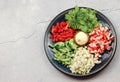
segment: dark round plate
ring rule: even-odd
[[[111,31],[113,36],[115,37],[114,42],[112,42],[111,47],[112,45],[112,49],[109,51],[107,51],[102,55],[101,60],[103,62],[97,65],[97,63],[90,72],[91,73],[89,73],[85,75],[75,74],[71,73],[70,69],[64,66],[53,59],[54,55],[51,48],[50,49],[49,44],[54,44],[50,38],[51,32],[50,34],[52,25],[56,25],[56,23],[61,21],[65,21],[65,14],[66,14],[71,10],[75,8],[71,8],[71,9],[66,10],[59,14],[52,20],[47,29],[44,37],[44,48],[47,56],[52,65],[60,71],[66,74],[73,76],[86,76],[94,74],[101,70],[109,64],[113,57],[115,53],[117,44],[117,38],[116,33],[114,27],[108,18],[104,15],[98,11],[96,9],[97,13],[97,16],[98,20],[103,24],[101,25],[105,26],[109,27],[110,31]],[[79,7],[82,8],[87,8],[85,7]]]

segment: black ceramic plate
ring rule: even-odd
[[[50,34],[52,25],[56,25],[56,22],[65,21],[65,14],[69,12],[71,10],[75,8],[71,8],[71,9],[66,10],[59,14],[52,20],[47,29],[44,37],[44,46],[46,54],[48,58],[52,65],[60,71],[66,74],[73,76],[86,76],[94,74],[101,70],[109,64],[113,57],[115,53],[117,44],[117,38],[116,33],[114,29],[114,27],[107,17],[98,11],[97,12],[97,17],[98,19],[102,24],[104,26],[110,27],[109,28],[112,33],[112,34],[115,38],[114,42],[112,42],[111,47],[112,45],[112,49],[110,51],[106,51],[102,56],[101,59],[102,63],[99,64],[94,66],[92,70],[90,71],[91,72],[85,75],[75,74],[71,73],[70,69],[64,66],[53,59],[54,55],[50,47],[49,48],[49,44],[54,44],[50,38],[51,32]],[[85,8],[87,7],[82,7]]]

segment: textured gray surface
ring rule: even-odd
[[[119,40],[120,42],[120,21],[120,0],[0,0],[0,82],[57,82],[108,82],[119,82],[120,80],[120,60],[119,62],[120,57],[119,52],[120,46]],[[97,74],[92,77],[91,77],[84,79],[78,79],[67,76],[55,69],[49,62],[45,54],[43,44],[44,35],[47,27],[51,20],[58,14],[64,10],[76,6],[74,5],[90,7],[99,10],[109,18],[115,27],[116,33],[117,31],[118,41],[118,47],[115,56],[110,64],[104,70]]]

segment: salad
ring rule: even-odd
[[[101,58],[105,51],[107,51],[111,50],[111,45],[114,40],[114,37],[110,31],[108,27],[105,26],[105,27],[99,22],[96,15],[96,11],[92,9],[86,8],[80,8],[76,6],[75,9],[71,10],[66,14],[65,15],[65,20],[67,21],[61,21],[56,23],[56,24],[51,27],[51,34],[50,38],[51,38],[54,44],[50,44],[49,46],[54,54],[54,60],[67,67],[71,70],[71,72],[75,74],[79,74],[83,75],[88,74],[91,70],[96,64],[100,64],[102,61],[99,59]]]

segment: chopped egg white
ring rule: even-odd
[[[76,51],[74,55],[74,57],[70,65],[69,64],[70,70],[73,72],[71,73],[76,73],[84,75],[85,74],[89,73],[92,68],[93,68],[95,64],[93,54],[90,54],[88,50],[86,48],[80,47],[76,50]]]

